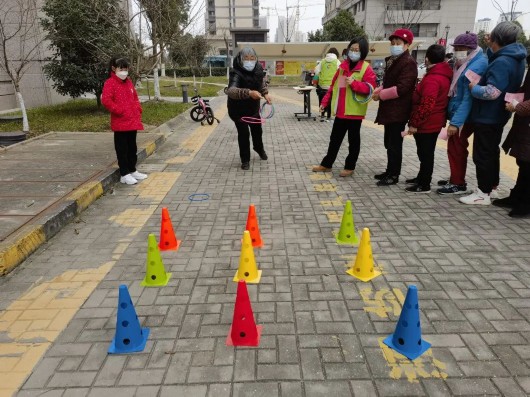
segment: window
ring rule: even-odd
[[[365,0],[363,0],[361,1],[362,11],[365,11]]]
[[[413,33],[414,36],[420,36],[420,24],[413,24],[409,26],[409,30]]]

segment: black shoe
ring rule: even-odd
[[[410,186],[405,189],[407,192],[418,193],[430,193],[431,191],[431,190],[430,186],[422,186],[418,184],[413,184],[415,185]]]
[[[399,177],[397,176],[388,176],[390,175],[386,176],[382,179],[377,182],[377,186],[386,186],[393,185],[398,183]]]
[[[249,162],[243,162],[241,165],[241,169],[245,170],[249,170],[250,166]]]
[[[466,184],[462,185],[456,185],[449,183],[438,189],[437,188],[437,193],[441,195],[456,195],[465,194],[468,192]]]
[[[416,176],[415,178],[408,179],[406,180],[406,184],[418,184],[418,180]]]
[[[438,180],[437,185],[440,186],[444,186],[448,184],[449,182],[449,180]]]
[[[526,207],[515,207],[510,211],[508,215],[513,218],[524,218],[528,216],[530,216],[530,209]]]
[[[510,196],[509,196],[502,199],[497,199],[493,201],[492,202],[493,205],[498,207],[505,208],[513,208],[515,204],[515,203],[514,199]]]
[[[259,151],[255,149],[252,149],[260,156],[261,160],[268,160],[268,157],[264,149],[260,151]]]
[[[378,180],[381,180],[387,177],[388,173],[386,171],[384,172],[383,173],[374,175],[374,178]]]

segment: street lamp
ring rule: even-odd
[[[445,41],[445,48],[447,48],[448,42],[448,35],[450,30],[450,26],[448,25],[446,25],[445,28],[445,34],[446,32]]]

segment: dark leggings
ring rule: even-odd
[[[344,119],[336,117],[334,121],[327,154],[321,162],[322,167],[330,168],[333,166],[346,133],[348,132],[349,151],[345,163],[345,169],[354,171],[360,150],[360,131],[362,120],[360,119]]]
[[[249,137],[252,136],[253,148],[258,153],[264,151],[264,147],[262,139],[262,128],[261,124],[248,124],[239,121],[235,123],[238,134],[238,139],[241,162],[244,163],[250,161],[250,142]]]
[[[114,144],[121,176],[125,176],[136,171],[137,155],[137,145],[136,143],[137,131],[119,131],[114,133]]]

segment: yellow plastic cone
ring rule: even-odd
[[[354,221],[351,202],[352,201],[348,200],[345,205],[343,215],[339,232],[336,236],[336,240],[338,244],[345,245],[359,245],[359,239],[355,229]]]
[[[146,266],[146,274],[144,279],[141,284],[142,286],[151,287],[166,286],[171,277],[171,273],[166,273],[157,242],[154,234],[149,234],[148,239],[148,248]]]
[[[378,276],[382,273],[376,269],[372,253],[370,238],[370,233],[368,228],[363,228],[359,249],[354,263],[350,269],[346,271],[350,275],[366,282]]]
[[[254,255],[251,236],[249,231],[245,229],[243,236],[241,252],[240,256],[239,267],[233,280],[234,282],[238,282],[243,279],[246,283],[258,284],[260,280],[262,272],[261,270],[258,270]]]

